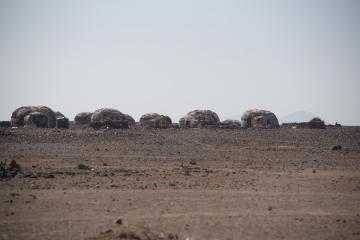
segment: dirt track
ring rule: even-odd
[[[322,130],[298,129],[248,130],[192,129],[154,129],[106,130],[8,129],[0,135],[0,160],[14,160],[21,165],[23,172],[14,178],[0,181],[0,239],[109,239],[118,232],[150,230],[159,238],[200,239],[360,239],[360,128],[349,128],[345,127]],[[79,163],[87,165],[90,169],[78,169]],[[333,145],[342,145],[342,150],[332,150]],[[119,217],[124,221],[122,225],[114,223]]]

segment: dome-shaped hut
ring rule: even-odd
[[[90,124],[91,122],[91,117],[93,113],[91,112],[80,112],[82,113],[78,113],[75,117],[74,120],[74,124],[77,125],[83,125]]]
[[[214,112],[210,110],[196,110],[189,112],[186,116],[182,117],[179,121],[180,127],[200,127],[215,126],[219,126],[220,122],[218,115]]]
[[[325,123],[324,122],[324,121],[317,117],[313,118],[312,120],[310,120],[308,124],[310,128],[325,129],[326,127]]]
[[[135,125],[135,121],[133,117],[127,114],[124,114],[127,120],[129,126],[134,126]]]
[[[33,115],[35,116],[29,117],[29,121],[33,118],[44,118],[40,116],[38,113],[40,113],[47,117],[47,125],[46,127],[50,128],[54,128],[56,125],[56,116],[53,110],[45,106],[24,106],[17,108],[12,114],[11,119],[11,123],[12,127],[19,127],[24,126],[24,121],[25,117],[31,113],[33,113],[37,112],[37,114]]]
[[[48,118],[44,113],[38,112],[31,112],[24,117],[24,122],[23,120],[24,127],[41,128],[48,128]]]
[[[110,108],[102,108],[95,111],[94,112],[91,117],[91,124],[90,126],[94,128],[128,128],[128,120],[126,116],[118,110]]]
[[[163,128],[167,128],[172,126],[172,122],[171,118],[165,115],[161,115],[156,113],[149,113],[142,115],[140,119],[140,123],[142,127],[146,127]]]
[[[270,128],[274,128],[279,127],[279,123],[277,118],[275,114],[269,111],[265,110],[255,109],[250,109],[252,110],[245,111],[241,117],[241,122],[242,126],[247,128],[251,127]]]

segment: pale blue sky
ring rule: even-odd
[[[280,117],[299,110],[307,110],[315,113],[328,122],[338,122],[350,125],[360,125],[360,0],[275,0],[199,1],[193,0],[171,1],[140,1],[42,0],[23,1],[13,0],[0,0],[0,78],[1,84],[0,105],[0,120],[7,120],[15,108],[24,105],[46,105],[65,114],[72,120],[77,112],[92,111],[101,107],[113,107],[138,119],[145,112],[156,112],[169,115],[175,121],[192,109],[203,108],[216,111],[222,119],[241,114],[247,109],[256,107],[271,110]]]

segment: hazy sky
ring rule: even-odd
[[[115,108],[138,119],[145,112],[156,112],[169,115],[176,123],[181,116],[194,109],[210,109],[216,111],[221,119],[242,114],[248,108],[263,108],[273,111],[279,118],[295,111],[306,110],[316,113],[328,122],[338,122],[350,125],[360,125],[360,1],[356,0],[247,0],[225,0],[137,1],[45,0],[0,0],[0,120],[9,120],[13,109],[23,105],[46,105],[65,114],[71,119],[79,112],[90,111],[103,107]]]

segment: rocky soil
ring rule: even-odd
[[[79,129],[75,130],[57,129],[20,129],[0,128],[0,161],[10,163],[13,159],[22,168],[13,175],[0,178],[0,239],[200,239],[360,239],[360,127],[342,127],[341,128],[317,129],[146,129],[108,130]]]

